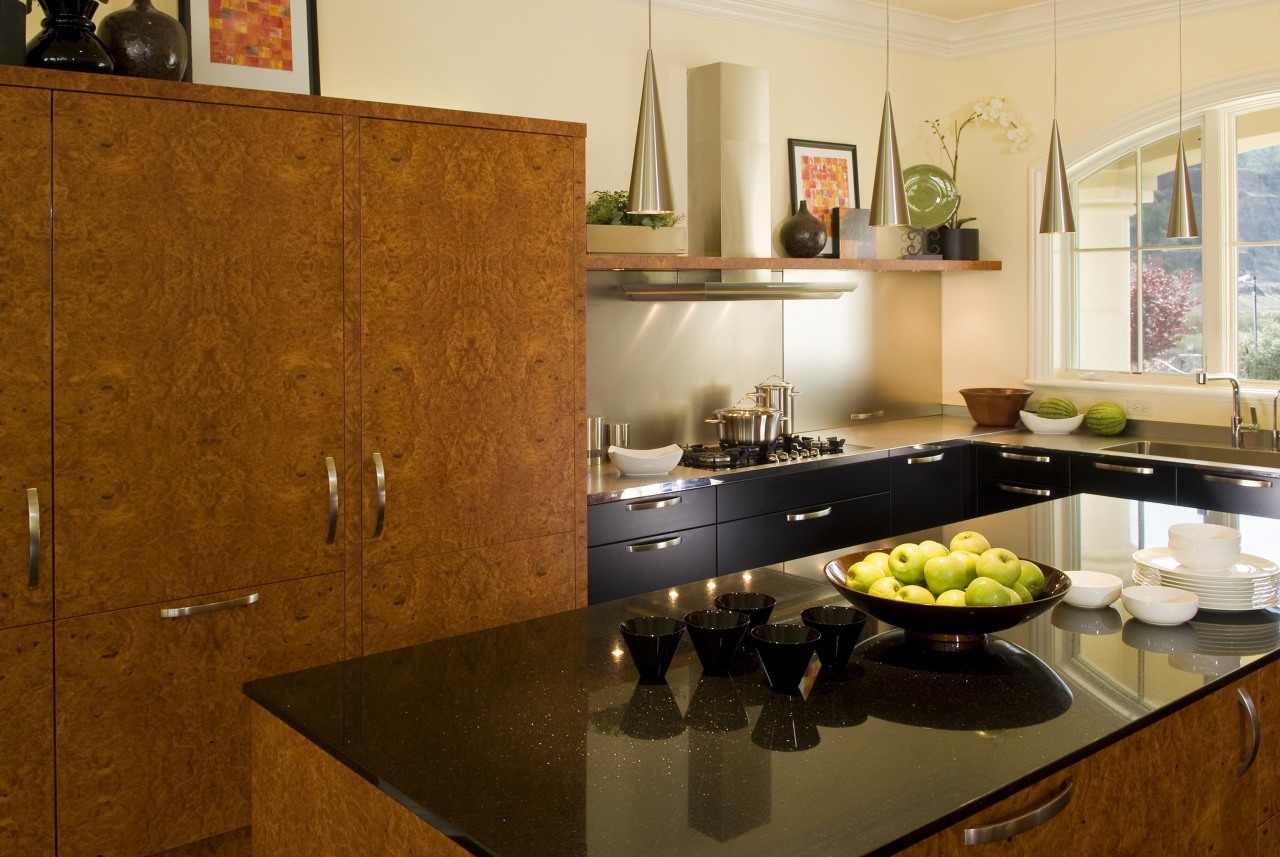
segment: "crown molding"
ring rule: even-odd
[[[864,0],[654,0],[654,6],[672,11],[803,36],[882,46],[885,41],[885,5]],[[892,49],[943,58],[960,58],[988,54],[1053,40],[1053,2],[1036,2],[1007,11],[957,20],[891,8],[889,38]],[[1108,32],[1177,21],[1178,9],[1166,0],[1061,0],[1057,9],[1058,39],[1078,38]],[[1182,5],[1183,19],[1261,6],[1274,6],[1274,0],[1187,0]],[[644,6],[649,0],[618,0]]]

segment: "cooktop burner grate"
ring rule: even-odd
[[[710,470],[736,469],[767,464],[808,461],[818,457],[843,452],[845,440],[841,438],[817,438],[785,435],[769,443],[761,445],[734,445],[723,443],[717,445],[693,444],[686,446],[680,464],[687,467]]]

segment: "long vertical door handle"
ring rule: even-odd
[[[384,463],[380,453],[376,452],[372,456],[375,468],[377,499],[375,527],[373,537],[380,537],[384,529],[386,505],[386,473]]]
[[[329,492],[329,519],[326,543],[331,544],[335,543],[337,529],[339,505],[338,477],[335,462],[333,456],[326,456],[325,460],[327,473]]]
[[[1261,739],[1261,728],[1257,706],[1251,696],[1245,688],[1241,687],[1238,690],[1238,700],[1249,718],[1252,732],[1252,747],[1248,757],[1237,766],[1237,776],[1242,775],[1249,769],[1256,759],[1259,751]]]
[[[41,519],[37,488],[27,488],[28,510],[29,545],[28,590],[34,590],[38,588],[41,559]]]

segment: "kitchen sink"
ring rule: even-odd
[[[1280,452],[1255,449],[1241,449],[1226,447],[1143,440],[1125,443],[1108,447],[1104,447],[1102,451],[1148,455],[1173,458],[1215,462],[1229,465],[1263,467],[1280,470]]]

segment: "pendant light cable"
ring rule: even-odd
[[[909,226],[909,220],[889,90],[890,12],[889,1],[885,1],[885,68],[886,88],[872,193],[869,226]]]
[[[1057,0],[1054,0],[1052,8],[1053,18],[1053,123],[1050,141],[1049,155],[1046,168],[1046,179],[1039,230],[1042,234],[1065,233],[1075,233],[1074,217],[1056,117],[1058,94],[1058,53]]]

